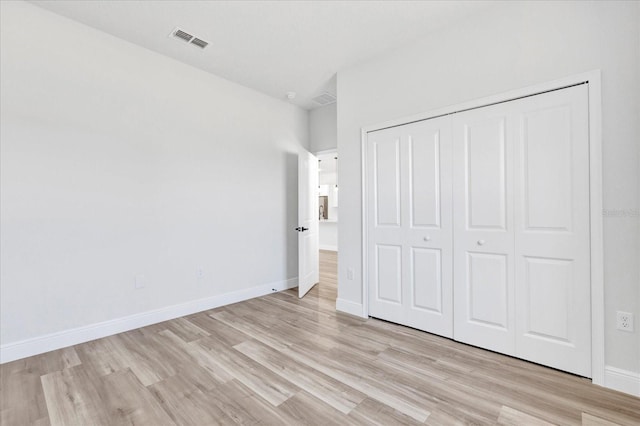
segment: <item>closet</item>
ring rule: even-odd
[[[567,88],[367,133],[365,157],[366,245],[369,315],[584,376],[591,377],[589,157],[588,88],[586,83]]]

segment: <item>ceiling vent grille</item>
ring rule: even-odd
[[[179,29],[177,29],[172,33],[174,37],[181,39],[185,41],[189,42],[195,37],[190,34],[186,32]]]
[[[208,46],[209,43],[189,33],[178,28],[176,28],[170,33],[170,37],[181,40],[198,47],[201,49],[203,49]]]
[[[195,37],[191,40],[191,44],[195,45],[203,49],[208,46],[208,42],[205,41]]]
[[[336,96],[330,93],[326,92],[323,93],[313,98],[312,100],[316,103],[322,106],[331,104],[336,102]]]

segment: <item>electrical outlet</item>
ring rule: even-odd
[[[202,267],[198,267],[196,271],[196,275],[198,280],[203,280],[205,274],[204,273],[204,269]]]
[[[354,278],[354,272],[353,268],[347,268],[347,279],[349,280],[353,280]]]
[[[634,329],[633,324],[633,315],[632,313],[617,311],[617,329],[622,331],[633,332]]]
[[[145,287],[145,276],[141,274],[138,274],[134,276],[134,289],[141,289]]]

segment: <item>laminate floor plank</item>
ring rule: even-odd
[[[509,408],[532,416],[548,422],[560,424],[580,424],[580,411],[562,404],[556,403],[562,398],[539,390],[532,386],[529,388],[520,388],[505,386],[490,380],[486,377],[482,377],[482,379],[475,381],[476,386],[484,388],[483,396],[488,400],[509,404]],[[462,382],[457,377],[450,379],[452,383],[458,383]],[[530,400],[535,400],[536,404],[531,406]]]
[[[381,426],[396,425],[400,424],[405,425],[420,425],[422,423],[376,400],[370,398],[366,398],[348,414],[349,418],[358,424]]]
[[[246,425],[296,425],[295,419],[287,413],[280,410],[253,392],[241,383],[235,380],[229,382],[208,392],[210,402],[222,410],[234,423]]]
[[[351,325],[346,325],[334,317],[315,321],[306,317],[280,313],[275,321],[268,324],[260,323],[264,330],[275,330],[286,340],[282,340],[288,345],[295,344],[303,345],[310,344],[319,349],[330,349],[338,347],[348,350],[360,350],[359,355],[375,355],[389,346],[384,343],[378,342],[374,336],[369,335],[365,337],[352,335],[351,331],[356,328]],[[257,311],[267,314],[269,312],[264,306],[260,309],[257,301],[247,305],[256,308],[248,311],[254,318]],[[268,297],[261,300],[269,300]],[[249,318],[245,314],[243,318]]]
[[[425,425],[434,426],[440,426],[444,425],[451,426],[465,426],[470,424],[463,419],[449,413],[448,407],[438,406],[431,413],[428,419],[424,423]],[[488,424],[495,425],[496,422],[491,422]]]
[[[115,339],[109,338],[103,338],[81,344],[77,346],[77,352],[82,364],[87,368],[101,376],[109,374],[128,368],[127,361],[127,357],[123,357],[121,353],[118,352],[118,348],[114,345]]]
[[[43,419],[49,419],[49,414],[45,398],[42,389],[41,379],[42,373],[40,370],[34,370],[26,366],[22,360],[12,362],[12,367],[5,364],[0,367],[4,368],[7,365],[8,367],[6,373],[4,369],[0,375],[0,425],[18,425],[33,424]],[[22,370],[17,368],[22,366]]]
[[[108,337],[112,340],[117,354],[122,359],[124,364],[132,371],[145,386],[155,383],[167,377],[173,376],[176,372],[172,364],[162,359],[160,349],[151,344],[151,340],[137,330],[135,330]]]
[[[504,406],[501,411],[498,420],[498,425],[505,426],[518,426],[522,425],[537,426],[552,426],[552,424],[538,418],[519,411],[506,406]]]
[[[283,343],[283,336],[279,336],[269,331],[265,333],[264,329],[255,323],[234,315],[229,312],[223,311],[213,315],[214,318],[227,325],[245,334],[250,337],[278,350],[286,350],[289,346],[285,343]]]
[[[102,384],[98,375],[90,372],[80,365],[41,376],[42,386],[52,426],[65,425],[110,425],[110,417],[108,408],[101,396],[101,388]]]
[[[203,339],[189,343],[185,350],[189,352],[197,364],[208,371],[216,380],[222,383],[225,383],[233,379],[234,377],[228,370],[221,367],[218,358],[217,352],[211,349],[212,348],[220,347],[216,345],[210,345],[208,339]]]
[[[168,322],[167,329],[171,331],[176,335],[186,342],[190,342],[210,335],[210,333],[200,327],[188,318],[178,318]]]
[[[291,290],[269,295],[271,297],[298,306],[314,310],[320,314],[331,315],[335,313],[335,301],[330,301],[330,300],[318,297],[312,289],[305,297],[301,299]]]
[[[585,426],[617,426],[617,423],[614,423],[610,421],[602,419],[598,417],[585,413],[583,413],[582,416],[582,425]]]
[[[102,394],[102,403],[107,407],[109,416],[106,424],[117,425],[164,425],[169,426],[175,424],[163,409],[161,405],[148,388],[144,386],[130,370],[123,370],[100,378],[104,383]]]
[[[210,393],[215,387],[204,391],[193,386],[190,382],[178,376],[173,377],[154,384],[149,387],[151,394],[156,398],[163,409],[173,422],[179,425],[191,425],[195,426],[206,425],[221,425],[233,423],[233,420],[218,406],[211,401],[213,398]]]
[[[342,426],[349,423],[341,412],[323,402],[305,391],[301,391],[292,398],[288,400],[279,407],[279,411],[294,419],[292,424],[299,425],[315,425]]]
[[[361,402],[366,396],[352,388],[316,370],[297,363],[286,355],[256,341],[247,341],[233,347],[234,348],[262,365],[310,394],[341,412],[347,414]]]
[[[355,389],[404,413],[421,422],[428,418],[429,412],[426,408],[428,401],[415,394],[413,389],[409,389],[405,387],[399,387],[386,376],[378,370],[370,368],[357,362],[353,363],[346,362],[347,359],[334,357],[320,356],[312,352],[297,347],[293,347],[284,352],[295,360],[303,363]]]
[[[486,391],[486,397],[501,401],[513,408],[524,411],[553,423],[580,424],[582,412],[586,411],[598,415],[604,412],[621,424],[635,424],[634,419],[640,418],[640,405],[634,397],[617,392],[608,392],[605,396],[586,379],[543,367],[538,365],[526,363],[525,368],[500,369],[491,367],[483,368],[479,367],[467,374],[465,381],[471,380]],[[534,398],[538,402],[534,407],[528,402]],[[571,385],[572,393],[566,392],[566,385]],[[459,377],[453,377],[451,381],[462,382]]]
[[[279,315],[274,321],[269,322],[265,321],[257,325],[265,331],[275,332],[279,336],[281,336],[281,342],[290,345],[297,342],[304,341],[313,341],[315,345],[321,348],[329,349],[336,346],[336,338],[331,332],[320,333],[316,323],[310,322],[306,324],[313,324],[308,329],[300,325],[304,323],[301,319],[297,324],[293,324],[286,319],[290,318],[285,315]],[[250,311],[254,316],[256,312],[260,312],[266,315],[268,311],[259,309],[253,305],[247,305],[253,307]]]
[[[179,378],[183,380],[188,379],[192,385],[202,390],[209,390],[221,383],[224,383],[234,378],[219,367],[219,363],[215,361],[215,355],[209,350],[199,345],[197,340],[189,343],[185,342],[168,330],[164,330],[159,333],[165,340],[161,342],[168,347],[178,351],[182,353],[186,359],[178,362],[174,364],[175,374],[163,380],[164,381]]]
[[[61,370],[81,364],[77,351],[78,346],[72,346],[37,355],[3,364],[0,371],[3,374],[8,374],[20,372],[27,372],[41,375]]]
[[[210,314],[214,314],[219,311],[209,310],[187,317],[189,321],[208,331],[209,336],[199,339],[200,342],[206,341],[216,345],[229,346],[233,346],[249,339],[250,337],[227,325],[213,318]]]
[[[413,374],[426,380],[432,380],[434,379],[445,380],[453,374],[436,366],[437,361],[427,357],[401,351],[394,347],[390,347],[378,354],[377,361],[384,365],[404,372],[408,374]]]
[[[216,352],[213,358],[218,364],[218,368],[224,371],[230,376],[247,387],[253,392],[276,407],[300,390],[296,385],[283,379],[258,363],[240,352],[232,348],[219,348],[211,351]]]
[[[373,318],[365,319],[335,312],[337,257],[335,252],[320,251],[320,282],[301,300],[293,289],[197,313],[51,352],[0,365],[0,423],[4,426],[83,426],[133,424],[145,426],[238,424],[249,425],[470,425],[583,425],[587,426],[640,425],[640,398],[592,385],[590,380]]]

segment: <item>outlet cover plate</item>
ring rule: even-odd
[[[617,311],[617,329],[622,331],[633,332],[634,330],[634,325],[633,314],[627,312]]]
[[[142,274],[138,274],[134,276],[134,289],[140,289],[144,288],[146,284],[145,281],[145,276]]]

